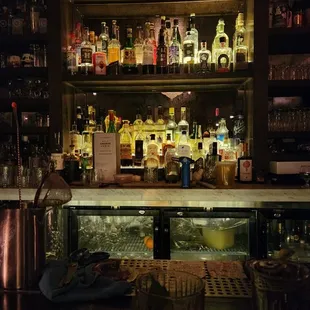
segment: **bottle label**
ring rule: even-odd
[[[157,59],[158,65],[163,67],[167,65],[167,49],[164,47],[159,47],[158,52],[158,57]]]
[[[131,160],[132,158],[131,145],[130,143],[126,144],[128,143],[121,143],[120,146],[120,158],[123,159],[129,159]]]
[[[64,168],[64,157],[62,153],[52,153],[51,155],[51,159],[55,164],[55,170],[63,170]]]
[[[88,47],[82,47],[81,50],[81,63],[85,64],[86,63],[91,64],[92,62],[92,48]]]
[[[136,61],[135,50],[133,49],[125,49],[124,51],[124,55],[123,64],[126,65],[136,65]]]
[[[190,146],[188,145],[179,145],[178,148],[178,156],[181,157],[186,157],[190,158],[191,157],[191,153]]]
[[[147,147],[147,156],[158,156],[159,150],[158,146],[155,144],[150,143]]]
[[[184,45],[184,57],[194,57],[194,43],[187,43],[185,44]]]
[[[217,62],[218,67],[217,71],[222,72],[226,72],[230,71],[230,62],[229,58],[227,54],[221,54],[220,56],[219,54],[218,60],[218,64]]]
[[[251,182],[252,180],[252,160],[250,159],[240,159],[240,167],[239,165],[240,173],[240,181],[243,182]]]
[[[93,57],[94,71],[96,75],[106,75],[107,59],[107,57],[105,53],[103,52],[97,52],[93,54]]]
[[[203,52],[199,55],[200,68],[204,70],[211,70],[211,68],[209,68],[209,64],[210,62],[209,57],[210,57],[209,53]]]
[[[180,60],[180,58],[179,47],[177,46],[170,46],[169,51],[169,64],[179,64]]]
[[[143,51],[143,65],[153,65],[153,54],[154,56],[153,49],[153,45],[145,45]]]

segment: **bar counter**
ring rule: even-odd
[[[297,187],[283,187],[268,185],[258,185],[254,184],[246,185],[242,185],[238,184],[236,189],[207,189],[203,188],[181,189],[177,187],[169,187],[159,186],[155,188],[138,187],[123,187],[89,188],[76,187],[72,189],[72,199],[67,205],[81,206],[112,206],[117,207],[121,206],[154,207],[202,207],[204,208],[225,207],[229,206],[234,208],[253,207],[259,208],[263,202],[265,207],[270,203],[299,203],[299,208],[303,206],[309,209],[310,197],[310,190]],[[0,200],[5,201],[18,201],[18,189],[14,188],[2,188],[0,191]],[[33,201],[35,195],[36,189],[22,189],[22,201]]]

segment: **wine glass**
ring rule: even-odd
[[[309,184],[310,180],[310,165],[306,166],[307,165],[304,165],[300,167],[300,176],[305,182],[305,186],[304,184],[303,188],[309,188],[310,186]]]

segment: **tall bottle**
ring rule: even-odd
[[[221,46],[221,38],[225,38],[225,43],[226,41],[228,47],[229,43],[229,38],[225,32],[225,23],[223,19],[219,19],[218,24],[216,28],[216,35],[213,42],[212,47],[212,58],[213,62],[216,62],[215,51],[219,49]]]
[[[114,64],[119,64],[120,62],[120,43],[118,39],[117,38],[117,33],[118,29],[117,22],[116,20],[112,20],[112,37],[108,45],[108,61],[109,65]]]
[[[150,135],[155,133],[155,125],[153,119],[153,115],[151,106],[148,106],[147,109],[147,118],[145,122],[144,123],[144,127],[143,129],[146,142],[149,142],[150,140]]]
[[[171,41],[169,48],[169,72],[172,73],[180,73],[181,53],[181,47],[178,36],[178,29],[177,25],[174,25],[173,27],[173,31]]]
[[[143,74],[153,74],[155,73],[154,60],[154,42],[151,36],[151,24],[148,20],[146,23],[145,21],[145,39],[143,45]]]
[[[155,37],[155,28],[154,23],[150,23],[150,36],[153,43],[153,63],[155,67],[157,63],[157,43]]]
[[[199,34],[197,28],[196,30],[195,19],[195,13],[191,13],[190,16],[190,30],[192,34],[194,42],[194,57],[195,61],[193,62],[197,63],[198,52],[199,42]]]
[[[183,64],[192,65],[195,63],[195,39],[193,33],[192,33],[190,28],[187,28],[186,35],[183,42]]]
[[[212,55],[210,50],[207,49],[207,42],[206,40],[202,40],[201,43],[201,47],[198,53],[198,61],[197,61],[199,66],[198,67],[198,72],[203,73],[211,72]]]
[[[101,51],[106,54],[107,59],[108,58],[108,54],[109,36],[109,29],[107,25],[106,26],[106,22],[102,22],[101,25],[101,33],[99,36],[99,40],[97,41],[101,43],[101,47],[100,45],[98,46],[97,44],[97,51]]]
[[[93,55],[96,51],[96,44],[95,37],[95,33],[94,31],[90,31],[89,34],[89,40],[91,44],[92,49],[92,53]]]
[[[163,108],[162,106],[158,106],[158,118],[155,124],[155,129],[157,141],[158,144],[160,149],[160,155],[162,152],[162,145],[165,141],[166,128],[165,121],[163,117]]]
[[[54,162],[54,166],[56,171],[60,174],[62,175],[64,168],[64,157],[63,150],[60,139],[60,132],[58,132],[54,134],[54,148],[51,153],[51,161]]]
[[[89,28],[87,27],[85,27],[83,33],[83,41],[81,44],[81,65],[80,67],[81,73],[87,75],[92,73],[93,72],[92,57],[92,46],[89,40]]]
[[[138,23],[136,31],[137,33],[136,38],[134,42],[134,46],[136,59],[136,64],[138,65],[142,65],[143,61],[143,46],[144,42],[143,37],[143,29],[141,25],[139,24]]]
[[[165,41],[165,31],[164,29],[160,29],[159,40],[157,50],[157,73],[160,74],[165,74],[168,72],[167,67],[168,61],[167,56],[168,58],[168,52],[167,47]]]
[[[127,26],[127,27],[126,31],[127,35],[126,41],[124,49],[123,69],[123,71],[124,74],[129,74],[136,73],[136,62],[135,49],[133,43],[132,34],[132,30],[131,26]]]
[[[175,111],[173,107],[170,107],[169,110],[169,118],[166,127],[166,132],[167,136],[169,133],[172,141],[173,143],[175,140],[175,134],[177,129],[177,125],[175,121]]]
[[[108,133],[115,133],[117,132],[116,127],[116,118],[114,112],[114,110],[108,110],[108,116],[107,116],[105,121],[106,131]]]
[[[188,136],[186,131],[184,129],[181,133],[180,139],[178,144],[177,151],[178,157],[186,157],[191,158],[191,148],[190,144],[188,140]]]
[[[70,138],[70,148],[75,155],[79,156],[81,151],[81,147],[80,142],[81,142],[80,133],[78,132],[76,123],[74,122],[72,126],[72,128],[69,134]]]
[[[73,31],[71,34],[70,32],[70,40],[68,48],[67,46],[66,57],[66,62],[67,72],[72,75],[74,75],[77,73],[78,69],[77,60],[77,56],[75,44],[75,35]]]
[[[30,8],[30,23],[31,33],[35,34],[40,32],[40,10],[37,0],[32,0],[32,2]]]
[[[82,164],[85,169],[92,169],[93,167],[93,141],[91,132],[89,130],[89,124],[88,120],[87,120],[84,126],[84,129],[82,133],[82,145],[81,154]]]
[[[88,108],[88,113],[89,127],[89,131],[92,133],[94,133],[96,129],[96,108],[93,106],[95,105],[89,104],[87,108]]]
[[[186,119],[186,107],[182,106],[184,107],[181,107],[181,119],[178,124],[178,127],[176,135],[177,136],[175,140],[176,140],[176,144],[177,144],[183,131],[185,131],[188,138],[189,134],[189,124]]]
[[[134,164],[136,166],[141,166],[142,160],[144,156],[144,140],[143,127],[143,123],[142,118],[140,113],[140,109],[137,110],[136,119],[133,125],[134,126],[133,149],[135,155]]]
[[[249,154],[248,145],[247,143],[244,143],[243,156],[241,156],[238,160],[238,181],[242,183],[249,183],[253,181],[253,175],[252,171],[253,169],[252,158]]]
[[[232,52],[230,47],[228,47],[228,44],[225,37],[221,37],[220,40],[220,47],[215,49],[214,52],[214,57],[213,59],[215,63],[215,71],[218,72],[229,72],[230,70],[231,63],[232,57]]]
[[[75,32],[75,45],[77,57],[77,62],[78,68],[80,68],[81,62],[81,46],[83,38],[82,37],[82,27],[81,23],[76,23]]]
[[[129,131],[129,122],[128,120],[124,120],[123,123],[123,130],[120,136],[120,150],[121,166],[131,166],[132,164],[132,148],[131,150],[132,144],[132,139],[131,135]]]
[[[244,26],[244,17],[243,13],[239,13],[237,18],[236,21],[236,30],[234,35],[233,44],[233,57],[234,69],[235,71],[248,69],[248,48],[245,44],[245,36],[246,30]]]
[[[229,138],[229,132],[226,125],[226,120],[223,118],[221,118],[219,122],[219,124],[218,128],[216,132],[216,138],[219,143],[222,144],[224,143],[224,140]]]
[[[141,113],[139,108],[138,107],[136,114],[136,118],[133,124],[133,132],[132,136],[133,140],[133,146],[134,144],[135,139],[137,135],[137,134],[141,132],[142,134],[143,127],[143,123],[144,125],[142,118]],[[142,140],[144,140],[143,138]],[[134,148],[133,149],[134,151]]]

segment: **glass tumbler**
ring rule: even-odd
[[[161,309],[170,310],[204,310],[204,282],[198,277],[187,272],[169,271],[155,271],[140,276],[136,282],[136,296],[134,309],[143,310],[163,310]]]

